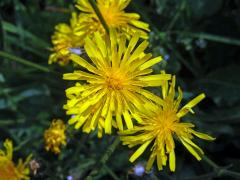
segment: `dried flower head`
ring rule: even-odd
[[[36,175],[38,170],[40,167],[40,163],[35,159],[34,159],[29,162],[29,163],[31,171],[33,174],[34,175]]]

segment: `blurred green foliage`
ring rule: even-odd
[[[78,179],[83,179],[94,169],[98,169],[98,174],[93,179],[221,179],[230,179],[220,174],[203,161],[199,163],[184,150],[182,146],[177,147],[177,173],[171,174],[166,167],[164,171],[159,172],[155,170],[139,178],[131,173],[134,165],[127,161],[131,152],[126,147],[118,146],[108,161],[104,165],[98,162],[105,152],[107,147],[113,142],[113,137],[106,136],[99,141],[95,134],[87,135],[71,130],[67,147],[63,149],[60,156],[45,152],[43,146],[43,133],[53,118],[63,118],[66,122],[68,118],[62,108],[66,100],[64,92],[67,85],[62,79],[62,73],[71,71],[72,67],[59,67],[58,65],[48,66],[47,62],[51,45],[50,38],[56,24],[60,22],[68,22],[70,13],[74,8],[74,2],[61,0],[0,0],[0,7],[0,131],[0,140],[4,141],[7,137],[14,141],[17,158],[32,153],[41,166],[36,176],[32,175],[32,179],[52,179],[57,180],[66,179],[70,175]],[[200,92],[205,92],[207,97],[197,108],[197,116],[190,116],[185,120],[190,120],[197,124],[197,128],[218,138],[214,143],[208,143],[199,142],[208,156],[221,166],[229,166],[232,171],[240,172],[240,57],[240,0],[232,0],[133,0],[128,8],[128,11],[137,11],[141,16],[142,20],[150,24],[151,29],[150,38],[151,50],[156,55],[162,55],[165,59],[161,66],[156,66],[154,70],[166,69],[166,71],[177,75],[177,82],[185,91],[185,100],[188,100]],[[141,162],[145,164],[144,157]]]

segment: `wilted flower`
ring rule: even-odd
[[[34,176],[35,175],[36,175],[38,170],[40,167],[40,165],[38,161],[34,159],[29,162],[30,168]]]
[[[194,124],[186,122],[181,122],[181,118],[189,112],[193,112],[192,108],[202,100],[206,96],[203,94],[199,95],[184,106],[179,109],[180,103],[182,99],[182,92],[180,88],[178,90],[178,96],[175,100],[175,78],[174,76],[170,85],[166,82],[164,86],[162,86],[162,101],[160,105],[153,104],[147,108],[143,109],[143,111],[138,114],[142,121],[138,121],[138,125],[137,125],[132,129],[126,130],[119,133],[124,145],[128,145],[130,147],[141,145],[136,151],[130,158],[131,162],[135,161],[146,149],[152,143],[151,154],[146,166],[146,170],[149,171],[151,168],[155,160],[157,160],[157,166],[160,171],[166,164],[168,158],[169,160],[169,166],[171,171],[175,171],[175,143],[173,137],[176,137],[197,160],[201,160],[204,153],[200,147],[195,144],[192,140],[195,136],[202,139],[207,140],[215,140],[210,136],[193,130]]]
[[[28,165],[29,162],[31,158],[31,155],[29,155],[25,161],[24,163],[22,159],[19,159],[17,166],[16,166],[12,160],[13,158],[13,148],[12,141],[11,141],[7,139],[4,143],[4,148],[5,146],[6,151],[0,150],[0,179],[3,180],[28,180],[31,178],[29,177],[30,171]]]
[[[45,148],[47,151],[51,151],[56,154],[59,154],[60,152],[60,146],[62,145],[66,145],[66,126],[62,120],[60,119],[54,119],[49,129],[48,129],[44,132]]]

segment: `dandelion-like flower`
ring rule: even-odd
[[[46,130],[44,134],[45,144],[45,148],[47,151],[51,151],[56,154],[59,154],[61,150],[60,151],[60,146],[62,145],[66,145],[66,126],[62,120],[60,119],[54,119],[49,129]]]
[[[114,28],[117,30],[118,34],[123,34],[129,38],[136,32],[140,33],[141,37],[146,39],[148,36],[147,32],[149,31],[149,26],[148,24],[141,21],[139,21],[140,17],[139,14],[135,13],[127,13],[123,10],[127,7],[131,0],[97,0],[97,2],[96,3],[105,21],[109,28]],[[89,0],[78,0],[77,3],[76,7],[81,11],[80,17],[81,21],[79,31],[86,34],[87,35],[93,35],[93,33],[97,31],[101,33],[102,35],[106,33],[99,19],[89,2]]]
[[[78,13],[72,13],[72,16],[70,20],[70,25],[63,23],[56,25],[55,30],[55,31],[52,37],[53,49],[53,53],[50,55],[48,63],[50,64],[58,62],[60,65],[64,65],[68,64],[69,60],[69,52],[73,49],[77,49],[83,46],[84,40],[84,35],[77,32],[78,28],[79,18],[77,14]]]
[[[189,112],[193,112],[192,108],[202,100],[206,96],[203,94],[201,94],[179,109],[180,103],[182,99],[182,92],[180,88],[178,88],[178,96],[179,97],[175,98],[175,77],[173,77],[171,84],[166,83],[162,88],[162,94],[163,98],[160,106],[152,104],[148,109],[144,109],[139,115],[142,121],[132,129],[123,131],[119,133],[124,145],[128,145],[130,148],[139,145],[141,145],[130,158],[130,161],[133,162],[143,153],[150,144],[152,143],[151,154],[146,166],[146,170],[150,170],[155,160],[157,160],[157,165],[159,170],[162,170],[162,167],[166,165],[168,158],[169,160],[169,166],[171,171],[175,171],[175,146],[174,137],[180,141],[186,148],[197,160],[201,160],[204,153],[202,149],[192,141],[195,136],[202,139],[207,140],[215,140],[210,136],[193,130],[194,124],[186,122],[181,122],[181,118]]]
[[[29,177],[30,171],[28,165],[31,158],[31,156],[30,154],[24,162],[22,159],[19,159],[18,163],[16,166],[12,160],[13,158],[13,148],[12,141],[6,139],[4,143],[4,148],[5,146],[6,151],[0,150],[0,179],[3,180],[28,180],[31,178]]]
[[[68,98],[67,104],[63,107],[67,110],[67,115],[74,115],[69,121],[70,125],[75,123],[75,128],[78,129],[83,126],[83,131],[88,133],[98,127],[98,136],[101,137],[104,128],[106,134],[111,134],[113,126],[121,130],[124,128],[122,118],[124,118],[126,125],[128,129],[133,128],[132,118],[139,120],[136,114],[136,110],[142,108],[144,104],[148,104],[151,100],[157,102],[161,100],[148,90],[143,89],[144,87],[153,86],[160,86],[167,80],[171,79],[171,75],[165,74],[149,75],[152,71],[151,66],[161,61],[162,57],[151,58],[151,54],[145,54],[144,51],[148,46],[148,42],[144,41],[138,46],[139,35],[135,34],[127,45],[125,35],[117,40],[115,31],[110,31],[110,40],[104,40],[99,33],[95,33],[93,39],[87,38],[85,44],[85,50],[90,58],[92,63],[90,63],[82,58],[74,54],[69,55],[71,59],[85,70],[77,70],[72,73],[64,74],[64,79],[69,80],[81,80],[86,82],[84,83],[76,83],[76,85],[66,90],[66,94]]]

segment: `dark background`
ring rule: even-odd
[[[96,134],[87,135],[70,129],[68,146],[62,150],[61,156],[55,156],[44,151],[43,134],[53,118],[59,117],[67,121],[67,117],[62,107],[66,100],[64,91],[68,85],[62,79],[62,73],[73,71],[71,66],[61,67],[57,65],[48,66],[47,62],[51,46],[51,37],[55,25],[61,22],[68,22],[71,12],[74,8],[74,1],[60,0],[0,0],[0,7],[0,93],[0,139],[3,143],[6,137],[12,139],[15,146],[14,158],[25,157],[32,152],[41,166],[37,175],[31,179],[46,179],[61,180],[72,174],[77,180],[85,177],[92,169],[97,167],[97,162],[112,142],[114,137],[105,136],[102,140],[97,139]],[[187,117],[186,121],[192,121],[200,132],[208,133],[217,138],[214,142],[195,141],[204,149],[207,156],[220,166],[226,167],[233,171],[240,172],[240,61],[240,0],[157,0],[143,1],[133,0],[126,11],[139,13],[142,20],[150,24],[150,50],[155,56],[162,55],[165,60],[161,65],[155,67],[156,73],[161,69],[177,75],[177,82],[183,89],[185,103],[203,91],[208,97],[195,108],[197,115]],[[105,168],[99,172],[95,179],[113,179],[117,177],[121,179],[177,179],[238,179],[231,176],[223,175],[204,161],[198,162],[180,144],[176,146],[177,162],[177,168],[175,173],[170,173],[167,166],[163,171],[159,172],[155,168],[150,174],[146,174],[141,178],[130,173],[134,165],[127,160],[132,151],[125,147],[119,145],[107,163]],[[146,157],[142,157],[138,162],[145,164],[148,156],[145,152]]]

